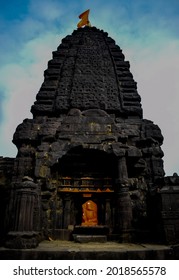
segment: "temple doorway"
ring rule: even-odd
[[[98,225],[108,225],[112,226],[112,220],[114,220],[114,197],[115,181],[117,177],[117,160],[115,156],[102,151],[91,149],[85,149],[81,147],[77,147],[72,149],[58,161],[58,163],[54,165],[51,171],[52,177],[58,184],[58,191],[57,189],[58,196],[63,200],[63,223],[62,228],[68,228],[69,225],[82,225],[82,205],[90,200],[97,205],[97,215]]]

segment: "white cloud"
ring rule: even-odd
[[[129,55],[131,63],[131,70],[134,75],[134,77],[138,83],[138,91],[142,98],[142,102],[144,113],[144,117],[151,120],[155,123],[158,124],[161,129],[164,136],[164,143],[162,147],[165,155],[164,158],[164,165],[167,175],[171,174],[174,172],[179,172],[179,147],[178,143],[179,133],[179,116],[178,112],[179,96],[179,82],[178,78],[179,68],[179,40],[171,41],[167,37],[165,43],[160,45],[156,51],[157,44],[151,45],[146,49],[135,49],[136,57],[134,58],[135,54],[133,53]]]
[[[30,4],[30,12],[36,17],[40,18],[44,20],[54,20],[58,18],[61,14],[60,4],[56,1],[53,0],[49,2],[48,0],[42,0],[44,1],[38,0],[34,1],[31,1]]]
[[[31,12],[24,18],[20,20],[15,20],[13,24],[9,28],[9,33],[3,34],[2,32],[2,38],[5,38],[3,46],[3,52],[6,58],[2,57],[3,61],[0,70],[0,89],[5,97],[1,101],[3,120],[0,124],[0,155],[5,156],[16,156],[16,147],[11,143],[13,134],[18,124],[22,123],[23,119],[28,118],[32,118],[30,111],[31,105],[34,103],[36,95],[43,81],[43,73],[47,66],[47,62],[51,59],[53,50],[55,50],[60,43],[61,39],[68,34],[56,25],[51,22],[56,19],[63,13],[65,13],[67,8],[64,4],[59,4],[58,1],[31,1]],[[8,44],[7,49],[6,44]]]
[[[4,156],[15,156],[16,150],[12,143],[12,136],[18,124],[19,124],[26,118],[32,118],[30,111],[31,105],[35,102],[35,97],[43,81],[43,72],[47,67],[47,63],[51,58],[52,49],[56,48],[59,39],[55,34],[51,34],[47,33],[47,34],[36,39],[30,41],[26,43],[20,51],[19,56],[19,63],[10,63],[2,67],[0,71],[0,83],[4,93],[6,97],[3,102],[2,106],[3,110],[3,116],[4,120],[1,126],[1,137],[0,154]]]

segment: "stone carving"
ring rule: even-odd
[[[74,31],[72,36],[68,36],[62,40],[62,44],[58,47],[57,51],[53,52],[53,59],[49,62],[48,67],[44,74],[45,78],[44,82],[37,96],[37,100],[32,107],[32,112],[34,115],[55,115],[56,112],[67,111],[72,107],[82,109],[96,108],[111,111],[125,112],[136,115],[142,115],[140,101],[140,97],[137,92],[136,85],[129,70],[129,62],[125,61],[120,47],[115,44],[115,41],[108,37],[108,34],[94,27],[90,28],[86,27],[81,30]],[[113,66],[114,62],[116,65],[115,69]],[[60,74],[60,79],[58,78]]]
[[[97,207],[96,203],[92,202],[94,201],[89,200],[83,204],[82,207],[83,212],[82,217],[82,224],[80,225],[85,226],[96,226],[98,224],[97,211]]]
[[[16,184],[15,195],[14,219],[12,230],[8,234],[8,241],[6,242],[6,246],[12,248],[32,248],[37,246],[39,241],[38,239],[40,218],[40,209],[39,192],[38,185],[33,182],[33,179],[27,176],[23,176],[23,182]]]

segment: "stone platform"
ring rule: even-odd
[[[3,247],[0,247],[0,259],[3,260],[68,260],[179,260],[179,245],[171,246],[162,245],[156,244],[135,244],[127,243],[107,242],[105,243],[91,242],[83,244],[84,243],[78,243],[71,241],[42,241],[37,248],[33,249],[23,249],[19,250],[15,249],[7,249]]]
[[[76,242],[84,243],[93,242],[98,242],[100,243],[107,242],[107,235],[109,232],[109,228],[106,226],[100,226],[96,225],[98,226],[75,226],[73,233],[73,240]]]
[[[73,233],[76,234],[82,234],[86,235],[84,234],[91,235],[107,235],[109,232],[109,228],[106,226],[101,225],[98,225],[94,226],[75,226],[74,229]]]
[[[107,236],[103,235],[86,235],[74,234],[73,237],[74,241],[77,242],[83,243],[94,242],[98,242],[100,243],[107,242]]]

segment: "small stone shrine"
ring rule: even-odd
[[[17,128],[13,137],[13,142],[19,150],[15,159],[0,158],[1,205],[3,210],[1,218],[1,239],[8,248],[32,248],[37,246],[40,241],[47,238],[63,240],[73,240],[79,235],[91,241],[99,236],[103,240],[123,242],[162,242],[175,243],[179,241],[179,180],[177,175],[164,178],[162,145],[163,137],[159,127],[151,121],[143,118],[141,99],[137,91],[137,85],[130,70],[130,62],[126,61],[121,49],[107,33],[94,27],[86,27],[75,30],[71,35],[66,36],[53,54],[53,58],[48,62],[48,66],[44,73],[44,81],[36,97],[36,101],[31,108],[33,118],[24,120]]]

